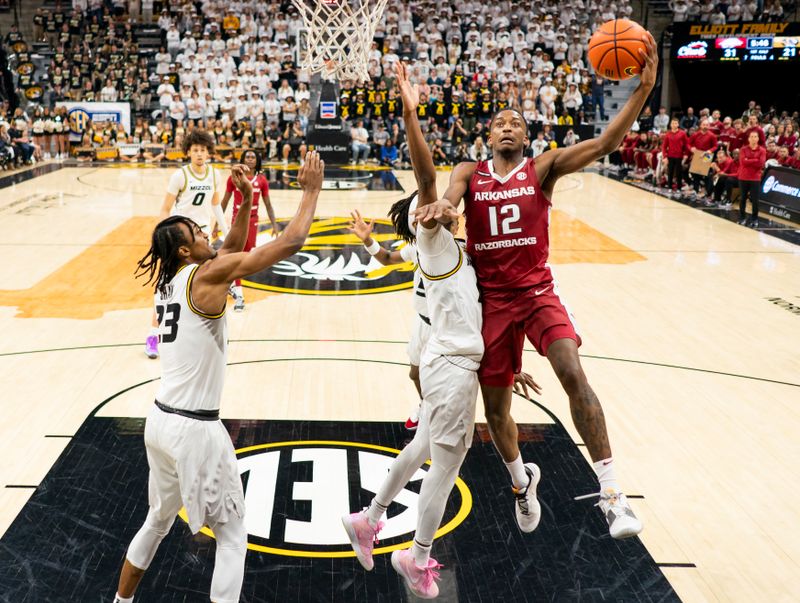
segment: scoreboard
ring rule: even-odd
[[[759,62],[789,62],[800,61],[800,23],[750,23],[746,22],[723,25],[710,25],[676,24],[672,42],[672,58],[678,61]]]

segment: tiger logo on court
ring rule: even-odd
[[[275,292],[315,295],[347,295],[380,293],[412,288],[414,264],[408,263],[385,266],[369,255],[359,239],[347,229],[349,218],[343,217],[315,218],[303,249],[295,255],[251,276],[242,282],[245,286]],[[390,221],[383,219],[375,219],[372,238],[389,251],[400,250],[406,243],[397,237]],[[266,244],[273,236],[271,224],[260,224],[257,245]],[[290,219],[279,219],[280,226],[284,226]]]

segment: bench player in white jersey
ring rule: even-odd
[[[416,115],[419,98],[418,88],[409,83],[404,65],[397,61],[397,76],[401,91],[410,156],[419,188],[417,200],[409,206],[405,224],[395,215],[395,230],[409,242],[416,240],[419,270],[425,285],[428,314],[431,321],[430,335],[420,360],[420,380],[423,397],[419,426],[414,438],[395,460],[386,479],[366,510],[343,517],[343,523],[360,563],[369,571],[375,566],[372,557],[373,541],[383,525],[380,520],[393,499],[426,460],[431,458],[431,465],[422,481],[416,531],[412,548],[392,553],[392,565],[415,594],[423,598],[435,598],[438,594],[438,563],[430,557],[434,535],[440,524],[448,498],[472,440],[478,387],[477,373],[484,348],[481,334],[482,316],[475,273],[465,252],[449,230],[432,220],[419,224],[415,232],[413,210],[436,201],[436,172]]]
[[[323,179],[324,164],[316,153],[309,153],[297,177],[304,192],[296,215],[278,238],[243,254],[252,202],[252,188],[243,165],[232,168],[234,182],[245,198],[241,209],[220,251],[215,250],[198,224],[182,215],[171,216],[156,225],[148,254],[139,262],[139,272],[156,281],[155,303],[159,320],[162,349],[162,383],[146,422],[145,437],[149,469],[149,511],[144,523],[129,546],[121,573],[115,602],[126,603],[132,601],[137,586],[182,506],[186,508],[190,530],[195,534],[206,524],[214,531],[217,545],[214,571],[211,584],[211,600],[216,603],[238,602],[243,579],[247,535],[244,525],[244,496],[231,439],[219,418],[219,406],[226,368],[227,340],[225,309],[228,288],[234,279],[263,270],[300,250],[310,229]]]
[[[186,217],[197,223],[206,234],[211,234],[212,220],[216,222],[224,235],[228,231],[220,201],[216,169],[208,163],[214,152],[214,140],[210,133],[196,129],[187,135],[182,144],[183,153],[190,158],[190,163],[175,171],[170,178],[159,216],[160,222],[168,217],[177,215]],[[151,359],[158,357],[157,324],[155,314],[151,323],[151,329],[146,340],[145,353]]]

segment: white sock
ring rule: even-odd
[[[518,489],[524,488],[529,484],[530,480],[527,474],[520,454],[518,454],[517,458],[513,461],[509,463],[504,461],[504,463],[511,477],[513,486]]]
[[[593,463],[593,468],[597,475],[599,482],[601,491],[611,488],[617,492],[622,492],[617,480],[613,463],[613,458],[609,458]]]
[[[369,506],[365,512],[369,523],[373,528],[376,528],[380,520],[386,511],[388,507],[378,503],[374,497]]]
[[[410,412],[409,417],[412,421],[413,422],[418,422],[419,420],[419,415],[420,405],[419,403],[415,403],[412,408]]]
[[[412,548],[412,552],[415,561],[415,565],[419,568],[427,568],[430,557],[430,553],[432,546],[431,544],[426,545],[419,543],[415,538]]]
[[[238,298],[244,299],[243,296],[243,291],[241,286],[236,286],[235,285],[234,290]]]
[[[129,598],[125,598],[120,595],[117,593],[114,600],[114,603],[133,603],[134,599],[133,595]]]
[[[158,336],[159,332],[159,328],[157,327],[151,327],[150,331],[148,336]]]

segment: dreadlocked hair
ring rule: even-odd
[[[144,257],[139,260],[135,274],[136,278],[147,276],[147,280],[142,286],[148,285],[155,279],[158,292],[164,293],[167,285],[174,277],[180,266],[180,259],[177,254],[177,250],[181,246],[189,243],[179,225],[184,224],[188,229],[194,242],[194,228],[198,225],[189,218],[175,215],[167,218],[159,223],[153,231],[150,249]]]
[[[193,145],[198,145],[206,147],[210,155],[213,155],[215,150],[215,141],[213,136],[208,132],[201,129],[195,128],[184,137],[182,144],[182,152],[188,156],[189,151]]]
[[[394,203],[389,210],[388,215],[393,223],[396,234],[402,239],[408,243],[412,243],[417,239],[411,230],[408,223],[408,218],[410,205],[417,195],[419,191],[416,191],[409,196]]]

